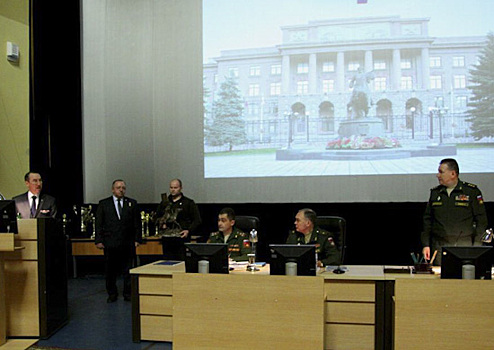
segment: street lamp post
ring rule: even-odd
[[[411,120],[412,126],[411,124],[412,134],[412,139],[414,139],[415,131],[415,115],[416,109],[415,107],[411,107],[410,109],[411,113]]]
[[[309,112],[306,112],[306,140],[308,144],[310,140],[309,135],[310,131],[309,130]]]

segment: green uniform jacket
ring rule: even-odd
[[[229,253],[230,258],[236,261],[247,261],[248,257],[247,254],[251,253],[251,247],[250,242],[246,234],[240,230],[236,228],[234,228],[227,241]],[[210,234],[210,236],[207,242],[210,243],[224,243],[224,236],[222,232],[217,231]]]
[[[335,244],[334,240],[332,236],[329,232],[322,229],[315,227],[312,232],[310,240],[308,244],[312,244],[316,245],[316,252],[318,255],[318,259],[325,265],[338,265],[340,261],[340,254],[338,249]],[[305,237],[303,233],[298,232],[294,230],[290,230],[286,243],[289,244],[299,244],[297,245],[305,244]]]
[[[449,245],[468,246],[481,244],[480,239],[488,225],[485,207],[481,192],[476,185],[461,181],[460,180],[449,196],[448,195],[445,186],[441,185],[431,189],[430,197],[424,214],[423,231],[421,235],[421,239],[422,245],[431,247],[431,252],[444,246]]]

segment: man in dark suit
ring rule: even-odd
[[[100,201],[97,209],[96,218],[96,232],[95,243],[97,248],[104,249],[106,274],[106,288],[108,295],[107,303],[111,303],[116,301],[118,296],[118,291],[116,283],[117,275],[122,272],[124,282],[123,295],[125,301],[130,301],[131,293],[131,283],[129,271],[132,265],[135,254],[135,249],[142,241],[138,203],[133,199],[125,197],[126,185],[123,180],[115,180],[112,185],[112,196]]]
[[[14,197],[13,199],[16,205],[16,210],[20,218],[26,219],[27,218],[55,218],[57,211],[56,203],[54,197],[41,193],[43,183],[40,173],[28,172],[24,178],[28,191],[20,195]]]

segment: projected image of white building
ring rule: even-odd
[[[472,95],[469,85],[469,69],[478,62],[479,53],[486,43],[486,36],[452,37],[435,37],[428,35],[429,18],[404,18],[396,16],[310,21],[306,24],[281,27],[283,41],[277,46],[222,51],[219,57],[210,58],[211,63],[204,64],[205,110],[205,124],[210,126],[216,116],[213,101],[217,100],[221,84],[228,77],[234,77],[242,100],[245,139],[233,149],[284,148],[307,146],[325,148],[329,141],[339,137],[340,124],[352,117],[348,106],[352,93],[350,82],[359,69],[373,74],[369,82],[371,107],[367,116],[382,119],[385,138],[398,140],[400,145],[462,143],[473,142],[467,115],[468,103]],[[205,152],[229,150],[227,146],[213,146],[205,132]]]

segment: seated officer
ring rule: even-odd
[[[218,231],[211,233],[207,243],[228,243],[229,257],[236,261],[244,261],[248,260],[247,254],[251,253],[251,248],[249,240],[246,234],[240,230],[234,227],[235,223],[235,213],[233,209],[228,207],[223,209],[219,212],[218,219]]]
[[[295,230],[291,230],[286,242],[288,244],[314,244],[316,247],[316,251],[318,259],[317,266],[334,265],[339,264],[339,253],[331,233],[315,226],[315,224],[317,217],[315,212],[310,209],[301,209],[297,214],[295,218]]]

